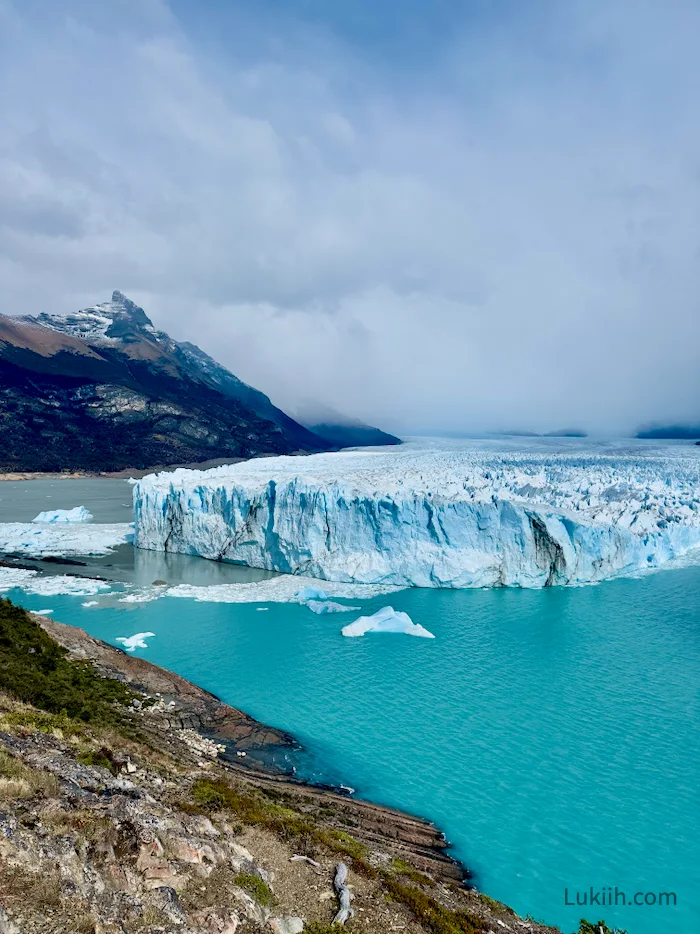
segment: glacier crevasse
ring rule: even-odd
[[[544,586],[593,582],[658,566],[700,547],[700,458],[692,456],[508,453],[410,450],[356,451],[300,457],[265,458],[207,471],[182,470],[146,477],[134,484],[136,547],[184,553],[332,581],[429,587]]]

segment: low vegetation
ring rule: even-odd
[[[130,705],[135,695],[119,681],[100,677],[90,663],[70,659],[65,649],[58,645],[32,618],[25,610],[4,599],[0,599],[0,683],[5,691],[25,702],[52,714],[85,723],[114,726],[133,734],[135,726],[123,710]]]
[[[58,793],[58,782],[54,776],[38,770],[32,769],[0,748],[0,802],[34,797],[36,795],[47,797]]]
[[[240,872],[235,877],[235,884],[247,892],[260,905],[266,907],[270,907],[275,904],[275,898],[269,886],[261,877],[251,873],[245,872]]]
[[[393,859],[388,868],[375,865],[371,862],[369,848],[348,833],[331,828],[319,827],[313,819],[270,799],[263,793],[236,788],[224,779],[198,778],[191,787],[192,802],[184,802],[184,809],[209,814],[221,811],[229,811],[245,825],[263,827],[308,855],[322,851],[332,854],[350,862],[354,870],[365,877],[378,880],[389,898],[408,907],[422,924],[434,934],[477,934],[485,929],[480,919],[466,911],[450,911],[419,886],[432,887],[434,882],[402,859]],[[332,925],[306,929],[319,934],[335,931]],[[259,878],[253,877],[256,888],[265,885]],[[266,903],[251,892],[262,905]]]
[[[627,934],[627,932],[619,929],[612,929],[603,921],[592,923],[582,918],[581,920],[578,934]]]

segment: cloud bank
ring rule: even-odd
[[[499,14],[452,16],[431,30],[401,30],[413,4],[390,6],[373,32],[323,17],[321,7],[252,5],[167,4],[162,0],[107,0],[103,3],[0,0],[0,79],[5,105],[0,130],[0,283],[5,313],[72,310],[104,299],[117,287],[145,306],[155,323],[180,339],[191,339],[284,407],[313,397],[397,432],[578,426],[617,432],[651,420],[698,420],[700,409],[700,127],[696,118],[700,68],[694,40],[700,31],[697,3],[617,0],[499,6]]]

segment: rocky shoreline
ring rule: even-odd
[[[343,790],[310,785],[295,778],[291,766],[295,754],[301,747],[289,733],[262,724],[243,712],[222,702],[214,695],[178,675],[94,638],[80,628],[64,624],[50,618],[32,614],[46,632],[75,659],[91,662],[103,677],[119,680],[137,693],[157,697],[157,703],[144,710],[151,729],[155,729],[166,744],[173,736],[181,743],[188,732],[200,735],[219,747],[217,761],[226,768],[264,787],[284,786],[286,792],[301,803],[321,808],[329,803],[341,807],[363,841],[378,844],[388,837],[422,870],[446,881],[467,882],[471,876],[469,870],[448,854],[445,837],[432,823],[400,811],[347,797]]]

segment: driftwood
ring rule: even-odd
[[[296,855],[291,856],[289,860],[291,862],[297,862],[302,861],[310,865],[315,873],[315,874],[319,875],[323,875],[323,871],[319,863],[307,856],[294,854]]]
[[[295,862],[298,861],[303,861],[308,863],[312,866],[316,868],[320,868],[320,864],[316,861],[307,856],[295,854],[291,856],[289,861]]]
[[[346,865],[342,862],[337,865],[333,884],[339,903],[339,910],[333,921],[334,924],[344,925],[355,913],[351,907],[352,894],[346,884],[348,870]]]

